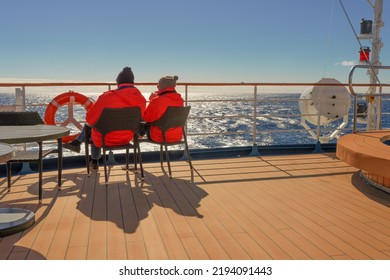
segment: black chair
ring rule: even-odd
[[[12,159],[7,162],[7,171],[8,191],[10,191],[11,185],[12,168],[11,164],[14,163],[30,162],[34,162],[38,164],[39,180],[39,204],[42,200],[42,187],[43,181],[42,177],[43,167],[43,163],[42,159],[48,155],[52,153],[59,153],[58,149],[51,149],[43,150],[42,146],[42,142],[37,142],[39,148],[38,151],[34,150],[16,150],[15,155]],[[44,122],[40,116],[39,113],[34,111],[32,112],[24,111],[26,112],[0,112],[0,126],[18,126],[33,125],[44,124]],[[58,169],[58,183],[59,189],[61,186],[61,182],[62,166],[63,165],[59,164]]]
[[[128,170],[129,149],[134,149],[134,158],[135,170],[137,170],[137,154],[140,162],[141,175],[142,179],[144,176],[143,171],[142,160],[139,147],[138,137],[138,132],[140,128],[141,120],[141,109],[138,107],[127,107],[123,108],[105,108],[96,123],[91,127],[101,133],[102,141],[103,158],[105,177],[105,184],[108,185],[108,176],[107,169],[106,150],[126,150],[126,170]],[[112,131],[123,131],[128,130],[133,132],[135,136],[133,142],[125,145],[115,146],[107,146],[105,143],[105,136]],[[89,163],[89,144],[92,142],[86,139],[85,144],[86,153],[87,171],[88,175],[90,171],[88,161]]]
[[[191,179],[193,182],[193,168],[190,155],[187,139],[185,128],[191,106],[179,107],[169,106],[163,116],[159,120],[150,123],[146,123],[147,126],[153,126],[157,127],[162,131],[164,142],[157,142],[150,139],[140,140],[141,143],[144,142],[160,145],[160,162],[163,167],[163,158],[164,154],[163,151],[163,147],[165,147],[165,156],[167,163],[168,167],[169,177],[172,178],[172,174],[169,156],[168,147],[169,146],[184,144],[188,162],[190,167],[191,173]],[[183,136],[182,140],[175,142],[166,142],[166,133],[169,129],[181,127],[183,132]]]

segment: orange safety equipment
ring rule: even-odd
[[[148,122],[152,122],[156,121],[162,117],[166,111],[169,106],[173,106],[182,107],[184,103],[180,93],[176,92],[175,88],[169,87],[164,89],[157,92],[151,96],[150,102],[144,113],[143,117],[144,121]],[[183,133],[181,128],[173,128],[168,130],[166,134],[166,138],[167,142],[176,142],[182,140]],[[152,141],[159,142],[163,142],[163,136],[161,131],[158,127],[150,126],[150,136]]]
[[[45,124],[54,125],[56,124],[55,120],[55,116],[58,109],[62,106],[75,103],[82,105],[85,109],[87,111],[94,105],[94,101],[91,99],[79,93],[72,91],[68,91],[70,92],[63,93],[57,96],[47,105],[44,116],[44,120]],[[68,118],[60,125],[65,126],[69,123],[72,123],[82,131],[82,126],[79,122],[74,119],[73,115],[69,116],[68,114]],[[63,137],[62,140],[65,144],[66,143],[70,142],[76,138],[81,133],[76,133]],[[73,114],[73,110],[68,110],[69,114]]]
[[[96,123],[104,109],[107,108],[140,107],[142,116],[146,106],[146,99],[134,84],[128,83],[120,83],[117,89],[105,92],[98,97],[95,103],[86,115],[86,120],[89,125],[92,126]],[[126,131],[113,131],[105,136],[105,144],[108,146],[115,146],[128,144],[129,142],[133,140],[133,132],[124,130]],[[96,147],[102,147],[102,138],[100,132],[93,128],[92,130],[91,137],[93,142]]]

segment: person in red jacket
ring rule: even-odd
[[[178,76],[165,76],[160,79],[157,85],[158,90],[150,95],[149,100],[150,102],[147,107],[143,116],[143,120],[146,122],[153,122],[161,118],[164,114],[169,106],[179,106],[181,107],[185,104],[180,94],[181,93],[176,92],[176,81],[178,80]],[[167,142],[172,142],[181,141],[183,133],[181,128],[175,128],[167,131],[166,136]],[[156,142],[163,142],[163,138],[161,130],[157,127],[151,126],[147,131],[149,139]]]
[[[104,108],[140,107],[142,116],[146,107],[146,99],[134,85],[134,75],[130,67],[125,67],[118,75],[116,80],[118,88],[114,90],[107,91],[100,95],[94,104],[86,114],[86,121],[88,126],[93,126],[99,118]],[[133,138],[133,133],[130,131],[114,131],[106,135],[105,141],[107,146],[123,145],[129,143]],[[100,149],[102,145],[101,136],[99,132],[92,128],[91,134],[91,138],[93,142],[91,149],[91,156],[92,160],[90,164],[92,170],[98,170],[98,160],[101,156]],[[68,144],[64,144],[64,147],[76,152],[80,152],[80,145],[84,140],[84,136],[87,131],[85,126],[83,130],[75,140]]]

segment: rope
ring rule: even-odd
[[[339,0],[340,3],[344,13],[354,34],[356,39],[357,39],[358,43],[360,46],[361,48],[362,46],[362,44],[361,44],[357,34],[353,26],[346,10],[342,1],[343,0]]]
[[[353,32],[358,43],[360,47],[360,51],[361,49],[362,51],[363,47],[357,34],[350,19],[346,10],[342,1],[343,0],[339,0],[339,1],[341,5],[345,15]],[[365,52],[364,54],[366,60],[370,65],[371,66],[372,66],[370,61],[367,56]]]

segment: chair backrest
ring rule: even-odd
[[[174,106],[169,106],[163,116],[158,120],[150,124],[153,126],[157,126],[158,127],[164,132],[172,128],[180,127],[184,127],[186,123],[191,107],[191,106],[178,107]]]
[[[102,135],[105,135],[112,131],[130,130],[135,133],[139,131],[141,120],[141,109],[138,107],[126,107],[124,108],[105,108],[97,121],[94,125],[93,128],[97,129]]]
[[[27,125],[31,125],[44,124],[44,122],[40,116],[38,112],[34,111],[14,112],[9,111],[11,112],[0,112],[0,125],[5,126],[12,126],[21,125],[19,126]]]

